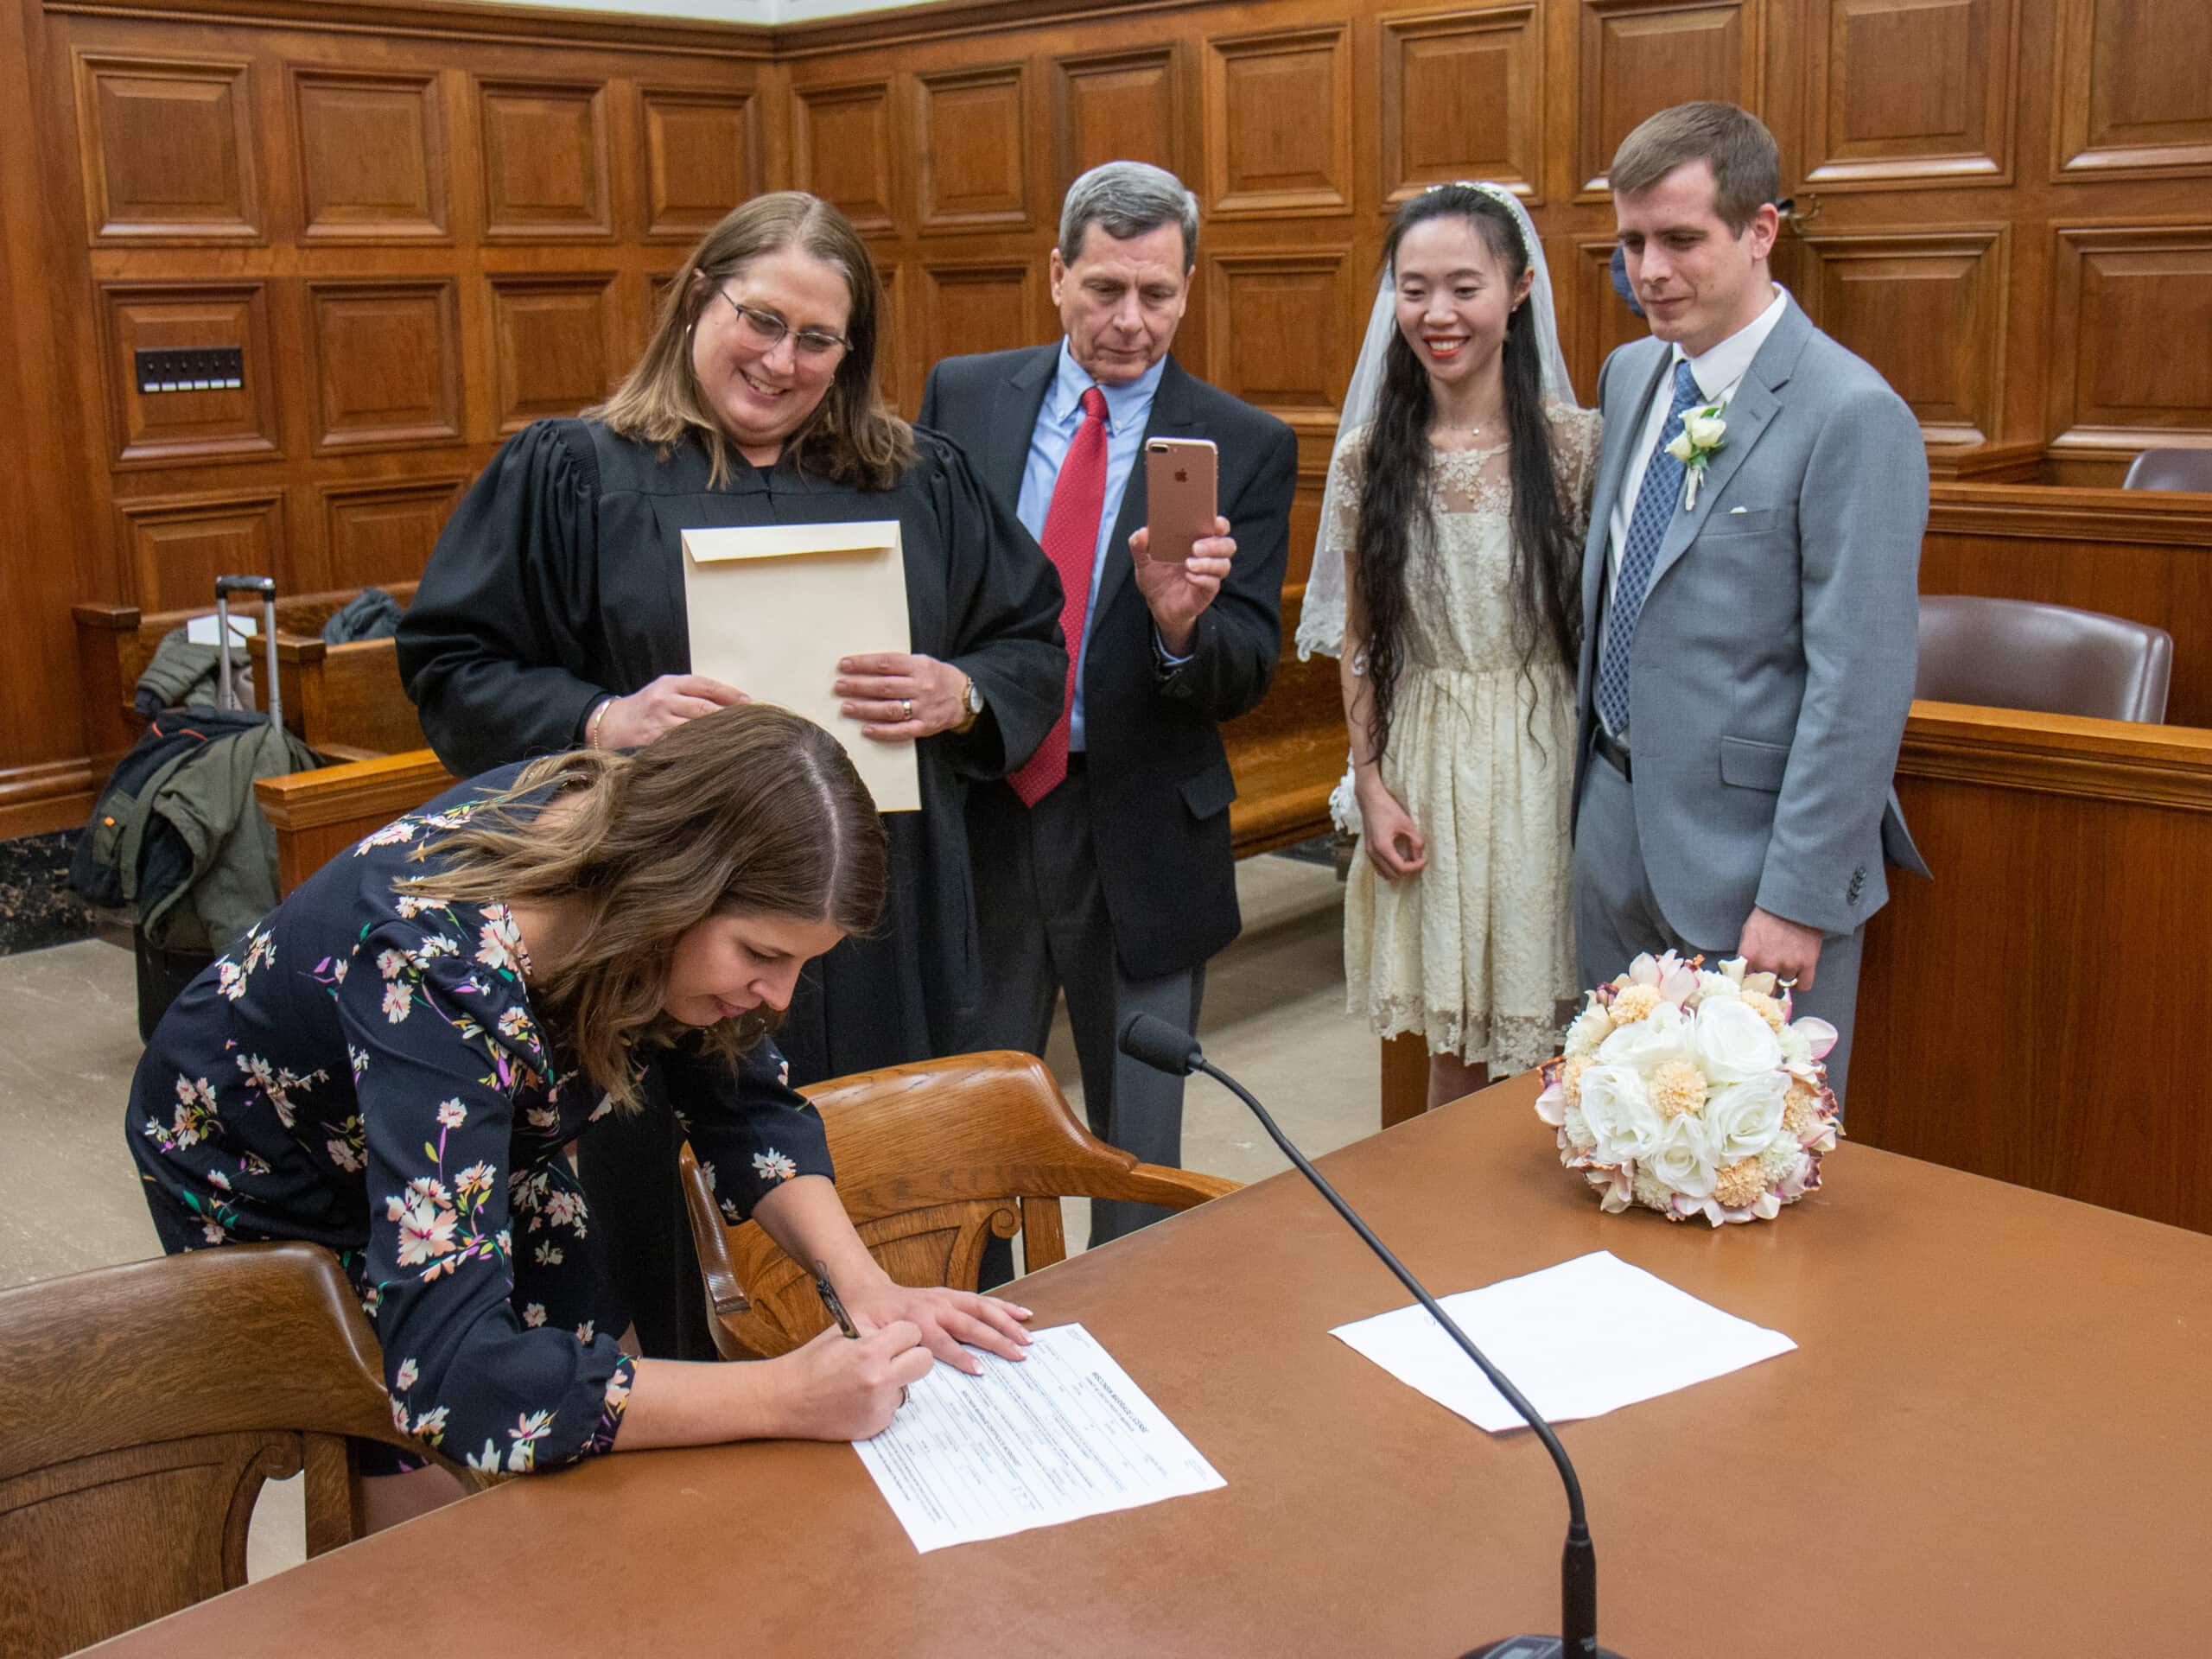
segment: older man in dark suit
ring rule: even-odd
[[[1228,811],[1235,791],[1217,723],[1249,709],[1265,695],[1281,649],[1281,600],[1296,458],[1294,435],[1281,422],[1190,376],[1168,353],[1189,295],[1198,225],[1195,199],[1170,173],[1140,162],[1109,162],[1078,178],[1066,197],[1049,272],[1065,337],[1033,348],[947,359],[931,372],[919,419],[963,444],[986,485],[1010,503],[1061,573],[1071,675],[1061,723],[1013,778],[977,786],[969,807],[987,1000],[982,1027],[995,1045],[1042,1052],[1058,989],[1065,988],[1093,1131],[1149,1163],[1179,1163],[1183,1084],[1117,1054],[1119,1027],[1139,1010],[1196,1028],[1206,961],[1240,931]],[[1186,564],[1148,560],[1143,444],[1154,437],[1211,439],[1218,447],[1217,535],[1198,541]],[[1153,1206],[1102,1203],[1094,1207],[1091,1243],[1100,1243],[1159,1217]]]

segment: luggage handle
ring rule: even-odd
[[[219,575],[215,582],[219,641],[219,704],[226,709],[238,707],[232,677],[229,597],[234,593],[258,594],[263,601],[262,632],[266,649],[266,707],[272,727],[282,727],[276,636],[276,583],[269,575]]]

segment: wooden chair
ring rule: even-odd
[[[1185,1209],[1237,1189],[1237,1182],[1144,1163],[1095,1139],[1076,1118],[1044,1064],[1029,1054],[997,1051],[859,1074],[806,1090],[824,1120],[842,1203],[869,1249],[895,1280],[909,1284],[974,1285],[987,1235],[1023,1236],[1031,1271],[1065,1259],[1058,1200],[1063,1195],[1130,1200]],[[724,1359],[770,1357],[801,1345],[830,1323],[815,1293],[811,1271],[791,1261],[757,1224],[726,1224],[704,1174],[687,1147],[681,1159],[686,1210],[700,1259],[714,1339]]]
[[[68,1653],[245,1582],[248,1522],[264,1481],[305,1471],[307,1553],[315,1555],[359,1535],[363,1522],[346,1436],[423,1450],[394,1427],[377,1341],[334,1256],[320,1247],[288,1243],[232,1246],[101,1269],[0,1292],[0,1652],[21,1659]]]

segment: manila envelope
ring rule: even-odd
[[[882,743],[860,735],[860,721],[842,715],[833,687],[841,658],[857,653],[911,650],[899,524],[888,521],[688,530],[681,533],[692,671],[724,681],[759,701],[780,705],[823,726],[842,742],[880,811],[918,810],[920,804],[917,761],[912,742]]]

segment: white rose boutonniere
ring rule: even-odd
[[[1725,445],[1726,428],[1720,404],[1714,404],[1685,412],[1682,429],[1667,447],[1667,453],[1687,468],[1684,511],[1693,511],[1704,473],[1713,454]]]

